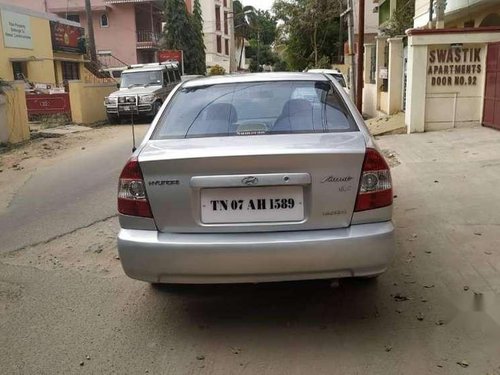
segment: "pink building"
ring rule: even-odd
[[[163,19],[163,0],[91,0],[94,32],[97,52],[100,60],[105,66],[110,67],[152,62],[156,61]],[[30,9],[53,13],[63,18],[78,22],[87,30],[87,22],[85,10],[85,0],[0,0],[0,2],[13,4]]]

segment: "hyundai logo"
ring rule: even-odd
[[[246,185],[257,185],[259,181],[257,177],[253,176],[249,176],[242,179],[241,182]]]

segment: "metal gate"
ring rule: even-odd
[[[26,100],[29,120],[31,120],[39,116],[61,114],[66,116],[70,121],[71,117],[71,113],[70,102],[68,93],[59,93],[57,94],[26,94]]]
[[[486,79],[484,99],[483,122],[482,122],[484,126],[495,128],[500,130],[500,42],[488,44],[486,68]]]

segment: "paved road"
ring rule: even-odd
[[[165,289],[155,289],[144,283],[126,278],[115,255],[116,218],[104,220],[43,244],[0,256],[0,374],[338,374],[500,374],[500,251],[498,247],[500,220],[500,132],[479,128],[411,135],[383,136],[378,143],[393,154],[393,174],[396,195],[394,216],[397,229],[397,254],[389,271],[373,283],[345,280],[334,290],[324,282],[313,282]],[[66,180],[66,175],[77,181],[71,185],[80,192],[81,202],[65,205],[72,213],[58,219],[50,207],[59,194],[59,184],[37,179],[43,187],[56,190],[44,195],[39,207],[32,220],[54,234],[92,222],[113,213],[108,197],[114,201],[114,177],[122,162],[91,155],[82,160],[79,155],[65,156],[87,171],[85,175],[76,172],[69,161],[62,160],[51,168],[50,179]],[[122,149],[117,144],[113,158],[126,158],[128,144],[125,136]],[[62,201],[71,201],[69,188],[61,191]],[[95,172],[104,165],[109,172]],[[102,186],[111,181],[109,190]]]
[[[131,134],[130,127],[125,125],[116,128],[109,140],[94,140],[85,146],[85,151],[78,147],[75,152],[63,152],[60,156],[42,164],[16,193],[7,210],[0,215],[0,252],[5,252],[43,241],[98,221],[116,214],[116,184],[121,169],[131,151]],[[147,129],[147,125],[139,125],[136,130],[140,140]]]

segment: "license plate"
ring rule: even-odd
[[[234,223],[291,222],[302,221],[304,217],[303,188],[300,186],[278,186],[274,187],[225,188],[202,189],[201,193],[201,219],[203,223]]]

